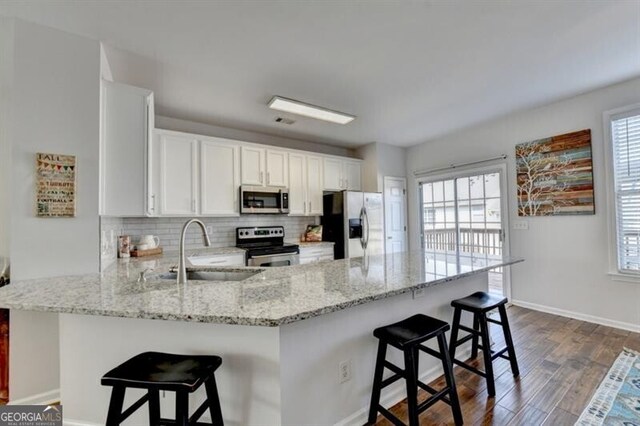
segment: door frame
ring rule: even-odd
[[[424,249],[424,216],[422,194],[420,188],[421,184],[457,178],[460,178],[489,173],[496,172],[500,173],[501,209],[501,213],[503,237],[503,257],[510,256],[509,207],[508,167],[506,161],[500,161],[493,164],[477,167],[479,166],[458,167],[454,168],[449,171],[439,172],[416,177],[415,181],[418,189],[417,194],[419,210],[419,220],[421,248]],[[508,265],[503,268],[503,290],[504,296],[511,300],[511,270]]]
[[[404,246],[404,252],[408,251],[408,235],[408,213],[407,190],[407,181],[406,177],[384,176],[383,179],[383,203],[384,225],[384,244],[385,252],[386,254],[387,230],[387,218],[386,209],[387,205],[386,200],[386,194],[387,182],[391,180],[400,181],[403,183],[404,196],[403,200],[404,220],[405,227]]]

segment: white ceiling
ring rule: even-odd
[[[1,0],[0,14],[9,15],[98,39],[118,49],[133,52],[150,65],[137,78],[156,92],[157,110],[160,114],[220,125],[352,147],[374,141],[404,146],[420,143],[449,132],[517,110],[543,104],[640,75],[640,1],[631,1],[379,1],[171,1],[167,0],[125,1],[22,1]],[[273,122],[278,113],[265,106],[274,94],[357,115],[356,121],[344,126],[299,117],[291,127]],[[136,65],[113,65],[130,76]]]

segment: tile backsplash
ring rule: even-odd
[[[101,247],[103,270],[117,255],[117,235],[129,235],[133,244],[137,242],[140,236],[151,234],[159,237],[161,245],[165,251],[171,251],[178,250],[181,230],[183,225],[189,218],[184,217],[174,218],[123,218],[101,217]],[[252,226],[285,226],[285,239],[289,241],[298,241],[301,235],[305,230],[307,225],[319,223],[319,217],[295,217],[272,215],[244,215],[246,216],[223,218],[200,218],[207,226],[211,241],[212,247],[226,247],[235,245],[235,227]],[[186,248],[197,248],[202,247],[202,239],[199,227],[192,225],[188,231],[185,242]],[[115,237],[115,241],[111,240],[112,232]]]

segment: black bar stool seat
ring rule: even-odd
[[[449,324],[443,321],[422,314],[418,314],[396,323],[375,329],[373,333],[376,338],[383,340],[395,347],[402,350],[405,346],[418,344],[430,339],[443,332],[449,330]]]
[[[502,297],[479,291],[460,299],[453,300],[450,305],[455,308],[451,334],[450,347],[450,356],[453,363],[485,378],[487,382],[487,392],[490,397],[495,396],[495,383],[493,369],[493,361],[498,358],[508,359],[514,377],[519,376],[519,369],[507,315],[506,308],[507,298]],[[456,358],[456,348],[472,339],[472,347],[471,358],[475,359],[478,353],[478,349],[482,349],[484,361],[484,372]],[[493,323],[501,326],[504,334],[506,346],[499,350],[495,351],[491,349],[488,323]],[[460,324],[462,311],[473,313],[473,327],[471,328]],[[500,320],[492,319],[486,314],[497,308],[499,312]],[[459,330],[466,331],[468,335],[458,339]]]
[[[106,424],[108,426],[119,425],[147,401],[149,406],[149,426],[174,424],[183,426],[196,425],[209,425],[222,426],[223,422],[214,372],[222,365],[222,358],[215,356],[181,355],[156,352],[146,352],[137,355],[111,370],[102,377],[100,384],[113,387]],[[160,418],[160,410],[159,391],[176,391],[176,420]],[[189,418],[188,396],[204,384],[208,398]],[[147,393],[123,412],[124,395],[127,388],[147,389]],[[202,423],[197,420],[209,409],[213,423]]]
[[[369,426],[375,424],[379,412],[397,426],[405,424],[380,404],[380,397],[382,389],[404,377],[406,383],[409,426],[417,426],[419,414],[438,401],[442,401],[451,406],[456,425],[461,425],[463,421],[449,354],[446,341],[445,332],[449,330],[449,325],[445,322],[422,314],[418,314],[396,323],[375,329],[373,333],[375,337],[379,339],[378,349],[368,421]],[[418,380],[419,351],[423,351],[441,360],[443,367],[446,385],[443,389],[437,390]],[[387,344],[402,351],[404,355],[404,370],[386,360]],[[431,338],[437,338],[439,351],[434,350],[422,344]],[[418,387],[432,395],[418,405]],[[384,368],[391,370],[394,374],[383,380]]]
[[[466,310],[476,312],[487,312],[507,303],[509,299],[480,291],[460,299],[453,300],[451,304],[454,308],[459,307]]]

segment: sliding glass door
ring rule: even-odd
[[[420,183],[423,248],[428,251],[442,253],[459,253],[461,262],[472,261],[470,254],[501,258],[505,249],[504,241],[505,231],[503,212],[504,208],[504,170],[499,168],[446,176],[434,176]],[[489,291],[499,294],[506,294],[504,272],[500,269],[489,273]]]

